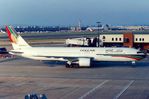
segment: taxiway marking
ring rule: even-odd
[[[83,99],[88,96],[88,95],[92,93],[97,89],[99,88],[104,84],[110,80],[105,80],[105,81],[101,83],[86,93],[79,98],[79,99]]]
[[[129,87],[134,81],[135,80],[131,80],[120,92],[112,99],[118,99]]]

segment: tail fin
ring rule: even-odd
[[[17,33],[14,29],[14,28],[10,26],[6,26],[6,30],[11,43],[13,47],[13,49],[21,49],[25,47],[32,47],[18,34]]]

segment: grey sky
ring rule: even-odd
[[[0,25],[4,25],[8,24],[15,25],[76,25],[78,22],[78,20],[81,20],[82,24],[87,25],[92,25],[96,24],[97,21],[101,21],[103,24],[120,25],[149,25],[149,0],[0,0]]]

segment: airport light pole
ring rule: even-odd
[[[99,35],[100,37],[99,28],[101,22],[97,21],[99,22],[95,22],[97,23],[98,31],[97,35],[98,47],[100,46],[99,42],[100,40]]]

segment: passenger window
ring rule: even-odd
[[[121,41],[121,38],[119,38],[119,41]]]
[[[117,37],[115,40],[117,41]]]

